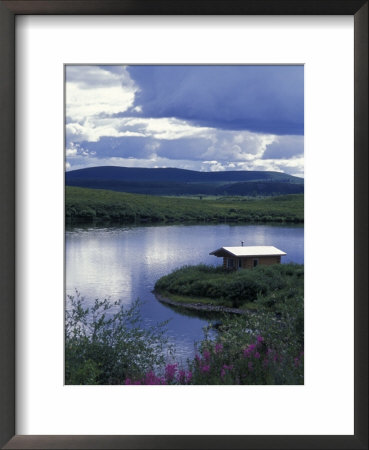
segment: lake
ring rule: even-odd
[[[221,265],[223,260],[208,253],[223,246],[238,246],[242,240],[245,245],[272,245],[288,253],[281,260],[285,262],[304,263],[304,226],[250,225],[221,225],[128,226],[97,228],[74,228],[66,231],[66,294],[74,295],[76,288],[81,295],[92,302],[96,298],[103,299],[108,297],[112,300],[120,299],[127,305],[138,298],[144,301],[141,311],[142,318],[147,323],[155,323],[170,319],[168,326],[168,335],[177,348],[177,361],[184,361],[194,355],[194,342],[203,339],[203,328],[209,322],[203,317],[182,313],[160,303],[151,292],[157,279],[184,265],[203,264]]]

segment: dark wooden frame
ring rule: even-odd
[[[10,449],[194,449],[368,449],[368,222],[368,0],[56,0],[26,1],[18,0],[0,1],[0,255],[0,445]],[[355,344],[354,435],[344,436],[130,436],[15,436],[15,236],[15,17],[19,14],[194,14],[228,15],[233,14],[269,14],[288,15],[311,14],[354,15],[355,63],[355,133],[355,197],[354,201],[355,213],[355,281]]]

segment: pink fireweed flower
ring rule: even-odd
[[[179,370],[177,377],[178,382],[181,384],[185,384],[186,382],[186,374],[185,370]]]
[[[223,345],[220,343],[216,343],[215,348],[215,353],[219,353],[222,352],[223,348]]]
[[[255,344],[251,344],[249,345],[245,348],[243,354],[244,352],[244,357],[248,357],[251,356],[253,351],[255,350],[256,346]]]
[[[210,370],[210,365],[204,365],[201,367],[201,371],[204,373],[208,373]]]
[[[224,364],[221,371],[221,376],[223,379],[225,375],[227,370],[231,370],[233,369],[233,365],[228,365]]]
[[[154,372],[152,371],[151,371],[147,373],[144,380],[143,379],[143,384],[148,385],[161,385],[166,384],[165,378],[156,376]]]
[[[137,380],[135,381],[128,378],[125,380],[125,384],[128,385],[141,385],[141,381]]]
[[[254,356],[256,359],[260,359],[260,353],[259,352],[255,352]]]
[[[187,372],[186,381],[188,385],[191,381],[192,379],[192,372],[190,371]]]
[[[211,355],[209,351],[207,350],[206,349],[203,353],[203,356],[206,361],[207,361],[209,360]]]
[[[264,338],[260,335],[258,336],[257,337],[257,342],[260,343],[264,341]]]
[[[169,382],[173,380],[175,376],[177,369],[177,364],[168,364],[165,369],[165,379]]]

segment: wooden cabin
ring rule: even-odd
[[[210,253],[212,255],[223,258],[223,267],[226,269],[250,269],[259,265],[266,265],[279,264],[281,261],[281,257],[287,254],[273,246],[236,246],[234,247],[222,247]]]

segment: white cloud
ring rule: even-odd
[[[81,142],[85,141],[90,142],[98,142],[103,137],[130,137],[134,136],[141,137],[145,137],[145,135],[139,132],[126,130],[127,131],[120,131],[123,121],[123,119],[112,119],[88,119],[81,124],[79,123],[68,123],[66,126],[66,134],[68,142]]]
[[[77,148],[73,147],[75,148],[68,148],[66,151],[66,156],[69,157],[77,155]]]
[[[238,163],[237,165],[239,170],[255,170],[272,171],[288,173],[288,174],[300,177],[304,176],[304,157],[298,157],[291,159],[255,159],[254,161],[246,163]]]
[[[66,85],[66,114],[69,119],[75,122],[84,122],[87,118],[96,116],[100,114],[104,114],[108,115],[115,114],[128,110],[134,103],[135,94],[138,90],[125,68],[121,67],[117,74],[97,66],[67,66]]]

